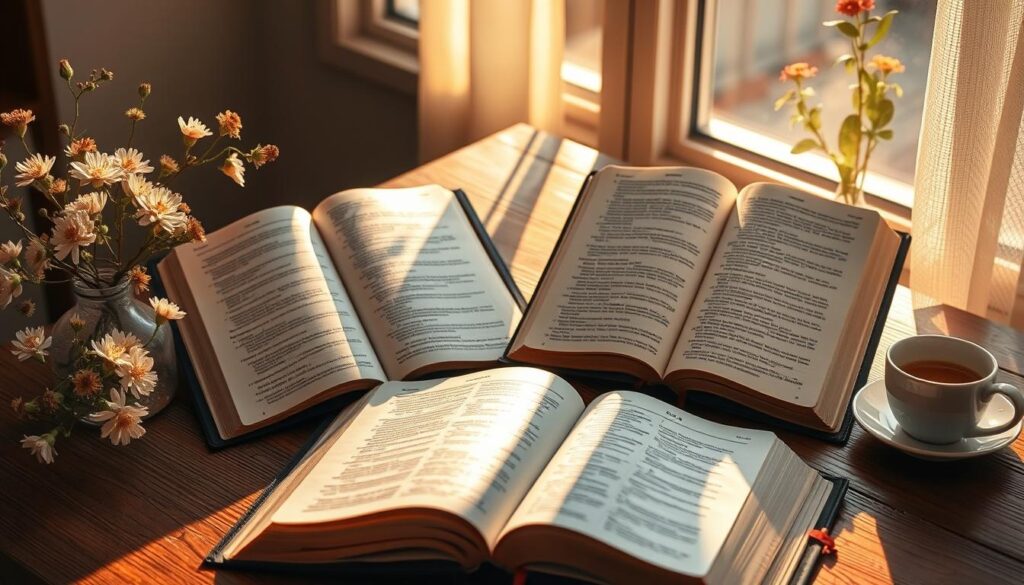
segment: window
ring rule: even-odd
[[[565,36],[563,60],[561,66],[561,77],[563,82],[564,134],[569,138],[591,146],[597,146],[597,134],[600,111],[600,98],[602,86],[602,38],[605,4],[604,0],[565,0]]]
[[[790,129],[788,111],[774,112],[773,101],[790,87],[778,81],[779,70],[787,63],[804,60],[820,69],[811,83],[825,107],[823,113],[824,135],[834,144],[841,119],[849,113],[851,77],[841,66],[832,66],[838,56],[849,51],[847,40],[835,31],[821,26],[822,21],[837,18],[833,2],[820,0],[707,0],[701,3],[696,29],[702,54],[697,72],[698,87],[687,131],[808,173],[834,180],[836,176],[832,163],[821,153],[789,154],[790,146],[805,135],[800,127]],[[911,207],[913,178],[936,8],[934,0],[877,0],[873,14],[883,14],[892,8],[900,11],[888,38],[872,51],[897,56],[906,64],[906,71],[892,78],[904,88],[904,96],[896,100],[897,114],[893,122],[894,140],[880,142],[873,155],[865,190],[903,206]]]
[[[418,38],[419,0],[320,0],[320,14],[317,20],[319,49],[323,59],[333,64],[408,93],[416,93],[418,69]]]

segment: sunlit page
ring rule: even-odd
[[[558,259],[549,271],[537,296],[545,301],[535,305],[523,342],[530,347],[554,351],[579,352],[605,352],[632,356],[663,372],[735,197],[735,187],[720,175],[696,169],[664,168],[639,169],[608,166],[598,174],[572,224],[571,236],[562,243]]]
[[[451,191],[434,185],[424,187],[390,190],[359,189],[342,192],[323,201],[313,214],[386,370],[392,379],[402,379],[418,368],[442,362],[494,362],[502,356],[521,313]]]
[[[327,252],[311,222],[311,215],[301,208],[286,206],[261,211],[211,234],[205,243],[184,245],[176,249],[183,274],[188,281],[242,424],[249,425],[292,408],[335,386],[360,379],[386,379]]]
[[[669,365],[669,370],[694,369],[713,373],[778,399],[804,406],[816,405],[846,321],[854,303],[857,284],[863,273],[874,236],[881,218],[874,211],[843,205],[778,185],[758,184],[745,189],[727,225],[700,292]]]
[[[547,372],[530,368],[505,368],[438,381],[388,382],[372,392],[366,407],[273,516],[274,523],[308,523],[342,519],[405,507],[426,507],[448,511],[468,519],[490,544],[583,410],[582,399],[567,383]]]
[[[698,576],[706,574],[731,529],[775,438],[771,433],[729,427],[707,421],[651,397],[633,392],[612,392],[594,401],[509,521],[504,533],[528,524],[551,524],[585,534],[649,563],[680,573]]]

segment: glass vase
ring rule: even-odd
[[[837,187],[835,193],[835,199],[849,205],[858,206],[862,200],[862,190],[858,188],[856,183],[846,184],[840,183]]]
[[[170,324],[161,325],[154,334],[154,312],[151,306],[135,297],[128,276],[113,285],[102,289],[90,286],[77,279],[72,280],[75,305],[57,320],[52,331],[52,344],[50,349],[51,363],[58,380],[72,374],[74,366],[73,345],[76,333],[71,324],[72,316],[77,315],[84,325],[77,335],[88,343],[92,340],[98,339],[115,328],[133,335],[143,343],[148,342],[146,349],[154,360],[153,370],[157,375],[157,381],[151,393],[138,399],[137,404],[148,407],[148,419],[168,406],[176,391],[178,374],[175,350]],[[92,424],[87,417],[81,421]]]

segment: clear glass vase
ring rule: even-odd
[[[139,405],[149,407],[148,419],[168,406],[176,391],[178,374],[175,350],[169,323],[161,325],[154,335],[154,312],[151,306],[135,298],[129,279],[125,277],[115,284],[105,288],[92,287],[77,279],[73,280],[74,306],[57,320],[52,332],[52,344],[50,349],[51,363],[57,379],[62,379],[74,372],[73,344],[76,334],[71,325],[71,319],[76,313],[85,325],[78,333],[79,337],[90,341],[101,337],[115,328],[132,334],[145,344],[148,339],[147,350],[154,361],[153,370],[157,375],[157,382],[153,391],[137,401]],[[83,422],[92,424],[86,417]]]

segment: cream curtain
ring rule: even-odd
[[[939,0],[916,171],[910,287],[937,300],[1020,328],[1024,327],[1024,155],[1024,0]]]
[[[527,122],[541,129],[558,133],[562,119],[560,71],[564,38],[564,0],[424,0],[421,4],[420,22],[419,127],[421,161],[430,160],[517,122]]]

